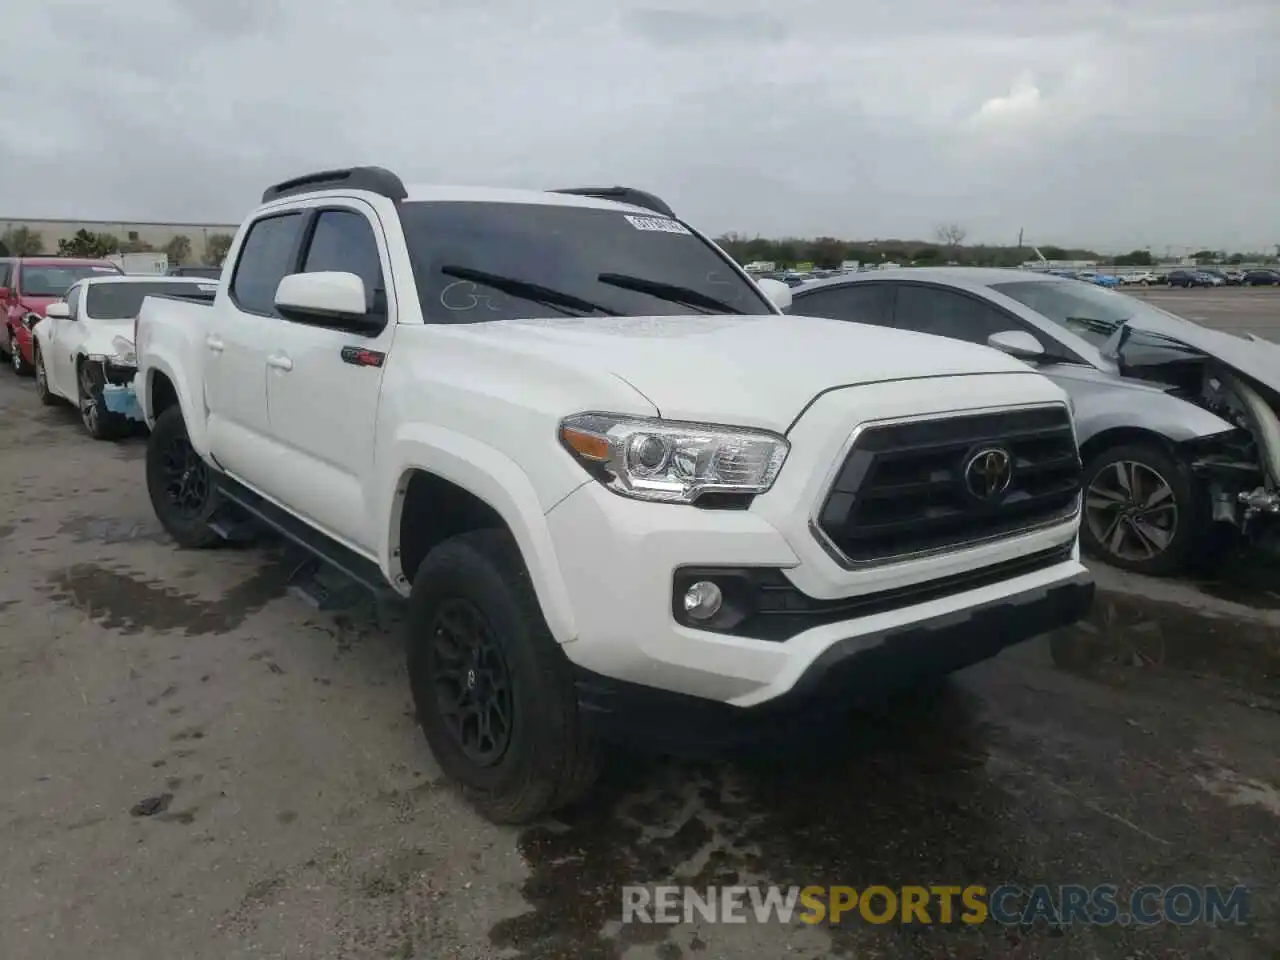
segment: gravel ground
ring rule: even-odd
[[[179,552],[157,528],[143,487],[141,439],[113,445],[88,440],[72,410],[41,408],[30,385],[5,372],[0,375],[0,757],[0,958],[431,958],[719,958],[796,957],[1116,958],[1181,957],[1274,960],[1280,937],[1280,706],[1276,699],[1280,594],[1263,575],[1194,587],[1098,572],[1106,588],[1092,621],[1054,645],[1036,640],[959,676],[939,695],[850,718],[787,757],[702,765],[618,755],[592,801],[550,823],[523,830],[499,829],[477,818],[442,780],[412,719],[395,627],[361,615],[320,615],[287,592],[284,561],[269,548]],[[804,884],[1190,883],[1252,886],[1252,922],[1243,926],[1065,928],[727,925],[621,926],[621,886],[675,881]]]

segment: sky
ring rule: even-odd
[[[0,217],[236,222],[254,207],[267,184],[308,171],[357,164],[386,165],[408,182],[533,187],[623,183],[657,192],[685,219],[714,234],[930,239],[944,222],[960,224],[973,242],[1062,244],[1105,250],[1270,249],[1280,241],[1280,7],[1278,0],[1071,0],[899,0],[892,4],[834,0],[613,0],[45,0],[15,4],[5,17],[6,57],[0,59]]]

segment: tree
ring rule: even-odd
[[[916,250],[911,257],[911,261],[918,264],[931,265],[939,263],[942,258],[941,252],[939,248],[932,246],[927,246]]]
[[[1196,263],[1206,262],[1210,263],[1215,262],[1218,258],[1217,251],[1207,250],[1198,251],[1192,254],[1192,258],[1198,262]]]
[[[170,239],[163,249],[170,263],[176,265],[184,264],[190,259],[192,247],[189,237],[182,235],[176,235]]]
[[[1113,259],[1113,264],[1117,266],[1152,266],[1154,261],[1149,251],[1142,249],[1137,249],[1126,254],[1118,256]]]
[[[119,239],[108,233],[94,233],[82,228],[70,240],[60,239],[58,243],[59,255],[92,258],[101,258],[120,251]]]
[[[8,228],[0,238],[0,242],[9,252],[9,256],[33,256],[42,254],[44,247],[42,234],[25,226]]]
[[[120,253],[126,253],[151,252],[155,249],[149,242],[138,239],[125,240],[120,245]]]
[[[221,266],[234,239],[232,235],[224,233],[215,233],[207,236],[205,247],[204,260],[206,265],[216,267]]]
[[[946,223],[937,227],[935,235],[942,244],[950,249],[953,259],[955,258],[958,248],[967,236],[967,231],[960,225],[956,223]]]

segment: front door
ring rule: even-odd
[[[370,519],[368,496],[373,463],[375,430],[383,367],[396,326],[396,308],[385,279],[389,274],[385,240],[373,209],[357,201],[344,201],[340,208],[329,201],[311,212],[315,219],[301,262],[302,272],[335,271],[354,273],[364,281],[370,312],[386,318],[380,333],[354,333],[322,323],[282,321],[274,327],[267,358],[267,400],[271,434],[280,458],[279,490],[263,491],[287,499],[290,507],[314,525],[358,551],[374,555],[379,538]]]
[[[293,271],[303,232],[305,214],[297,211],[261,217],[251,225],[241,245],[230,284],[211,311],[203,342],[205,400],[208,410],[209,451],[220,468],[265,493],[276,473],[267,413],[267,356],[273,345],[273,333],[286,325],[274,309],[275,291],[282,277]]]

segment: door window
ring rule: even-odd
[[[886,325],[890,322],[893,292],[891,286],[884,282],[862,282],[822,288],[795,298],[789,312],[796,315],[811,316],[878,325]]]
[[[985,345],[990,334],[1020,328],[1017,323],[995,308],[973,297],[936,287],[908,284],[902,284],[897,291],[895,307],[895,326],[904,329],[967,341]]]
[[[303,265],[303,272],[337,271],[352,273],[360,277],[365,287],[367,307],[370,313],[385,313],[386,307],[385,288],[377,242],[371,225],[365,215],[349,210],[324,210],[317,217]]]
[[[240,250],[230,289],[231,298],[242,311],[269,316],[278,316],[274,304],[276,291],[282,278],[293,272],[303,223],[303,215],[298,212],[262,218],[251,226]]]

